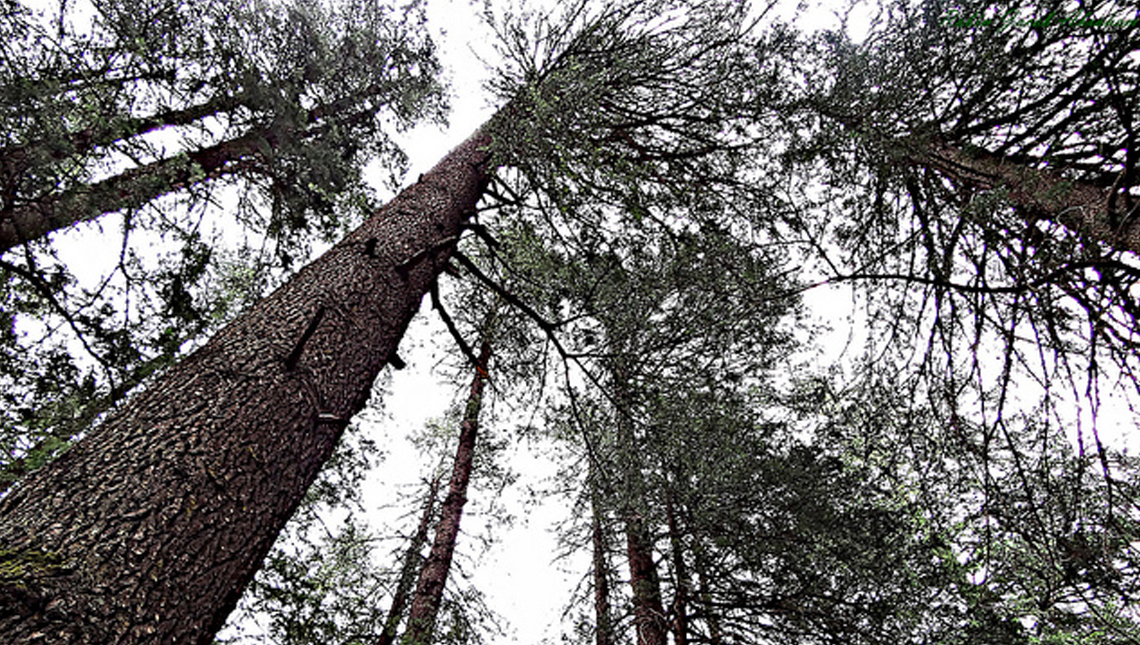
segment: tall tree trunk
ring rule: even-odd
[[[323,105],[307,111],[299,122],[279,121],[207,147],[166,158],[124,171],[101,181],[16,205],[7,205],[0,213],[0,255],[21,243],[38,239],[50,233],[120,210],[140,207],[161,196],[195,183],[249,170],[254,159],[267,156],[286,143],[320,136],[331,127],[357,126],[374,117],[372,112],[352,110],[357,104],[380,91],[380,86],[373,86],[364,94]],[[166,117],[172,119],[204,116],[191,111],[186,114],[176,114]],[[145,131],[150,127],[158,127],[143,118],[135,125]],[[309,128],[313,123],[338,119],[335,125]]]
[[[202,119],[241,106],[242,102],[232,97],[221,97],[200,104],[162,112],[144,117],[113,119],[73,132],[58,140],[38,140],[27,143],[0,147],[0,180],[6,185],[15,180],[35,164],[51,160],[59,161],[75,155],[87,154],[101,147],[170,126],[188,125]]]
[[[634,613],[639,645],[665,645],[667,638],[667,628],[661,595],[659,578],[653,556],[652,541],[644,519],[632,508],[626,518],[625,528],[627,541],[627,552],[633,593]]]
[[[377,645],[390,645],[395,642],[399,625],[402,619],[417,578],[417,573],[421,568],[421,549],[426,542],[429,527],[434,511],[441,473],[431,483],[419,524],[406,552],[400,576],[386,620],[380,637],[377,641]]]
[[[609,549],[602,517],[603,510],[600,505],[597,491],[591,494],[594,595],[594,606],[596,622],[595,637],[595,645],[613,645],[614,641],[612,614],[610,599],[609,568],[607,556]]]
[[[454,462],[449,492],[444,502],[431,551],[421,572],[403,640],[403,645],[428,645],[431,640],[456,544],[463,508],[467,500],[466,493],[471,475],[484,385],[487,378],[487,367],[491,346],[485,340],[482,345],[462,422],[459,443]]]
[[[614,393],[617,406],[617,433],[618,447],[626,464],[623,474],[625,489],[623,504],[625,530],[638,645],[665,645],[668,631],[661,593],[660,582],[653,555],[653,542],[644,513],[646,509],[640,455],[634,436],[633,422],[628,416],[632,408],[628,388],[629,379],[623,366],[619,365],[613,368]]]
[[[1119,190],[1065,178],[1055,171],[1035,167],[981,150],[966,151],[947,143],[935,142],[912,155],[913,162],[935,169],[956,182],[985,190],[1004,189],[1010,202],[1024,209],[1027,214],[1056,222],[1075,232],[1119,250],[1140,254],[1140,215]]]
[[[283,128],[265,128],[202,149],[167,158],[134,168],[93,184],[79,187],[5,210],[0,216],[0,254],[26,241],[38,239],[52,232],[95,219],[104,214],[124,209],[140,207],[161,196],[180,189],[187,185],[243,170],[249,158],[278,148],[284,140],[298,135]]]
[[[978,148],[966,150],[961,145],[938,139],[926,142],[913,137],[896,142],[902,148],[901,156],[907,163],[936,170],[956,183],[986,190],[1003,189],[1007,191],[1010,202],[1022,208],[1030,217],[1048,219],[1088,238],[1108,245],[1118,250],[1140,254],[1140,213],[1137,205],[1127,192],[1131,186],[1104,187],[1088,182],[1067,179],[1055,171],[1036,167]],[[864,134],[868,132],[861,118],[824,109],[821,113],[854,132]]]
[[[138,643],[209,644],[332,450],[351,417],[365,405],[375,377],[388,362],[398,363],[396,348],[420,302],[441,271],[489,179],[489,130],[480,130],[356,230],[123,407],[53,463],[21,480],[0,503],[0,633],[8,644],[55,643],[125,644]]]
[[[688,616],[687,612],[689,579],[684,557],[682,540],[679,531],[673,500],[672,492],[666,492],[666,515],[675,580],[674,584],[673,621],[674,645],[688,645]]]

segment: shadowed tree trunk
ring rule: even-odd
[[[594,606],[596,623],[595,636],[595,645],[613,645],[614,641],[612,614],[610,599],[609,568],[607,555],[609,548],[605,529],[602,522],[602,509],[599,503],[599,495],[595,492],[591,497],[592,520],[592,552],[594,587]]]
[[[409,615],[407,628],[401,643],[405,645],[426,645],[431,642],[436,620],[454,553],[463,509],[467,500],[466,494],[473,466],[474,451],[478,432],[478,422],[490,353],[490,344],[483,341],[462,422],[459,442],[454,462],[449,492],[442,506],[433,546],[421,572]]]
[[[207,147],[135,167],[96,183],[75,188],[0,211],[0,254],[22,243],[40,238],[52,232],[120,210],[140,207],[163,195],[180,190],[189,185],[255,169],[281,147],[291,142],[320,136],[321,128],[307,129],[303,126],[282,123],[252,131]],[[371,112],[358,112],[346,116],[338,126],[357,123],[372,118]]]
[[[1108,245],[1118,250],[1140,254],[1140,217],[1127,195],[1114,194],[1114,189],[1066,178],[1054,171],[1035,167],[978,149],[966,151],[946,143],[935,142],[910,157],[914,163],[935,169],[958,184],[985,190],[1004,189],[1011,203],[1022,208],[1029,216],[1049,219],[1089,238]]]
[[[1128,192],[1129,184],[1104,186],[1088,181],[1069,179],[1054,170],[1030,166],[1023,162],[975,147],[967,149],[960,145],[937,138],[927,141],[915,136],[893,142],[904,162],[936,171],[960,186],[983,190],[1004,190],[1010,203],[1020,208],[1029,218],[1050,220],[1088,238],[1108,245],[1118,250],[1140,254],[1140,208]],[[821,113],[856,134],[875,134],[864,126],[862,118],[823,109]],[[1121,183],[1124,178],[1122,173],[1113,183]]]
[[[717,609],[714,605],[710,585],[710,576],[708,563],[699,537],[694,536],[691,542],[691,551],[693,555],[693,566],[697,581],[697,592],[695,601],[698,606],[696,613],[708,627],[708,642],[712,645],[721,645],[723,641],[723,631]]]
[[[490,135],[480,130],[350,235],[168,372],[51,464],[20,481],[0,503],[0,631],[8,644],[53,643],[210,643],[351,419],[365,404],[376,376],[387,363],[399,364],[395,348],[422,299],[442,269],[488,181]]]
[[[652,542],[643,518],[639,516],[631,509],[625,524],[627,543],[627,550],[634,601],[634,614],[637,631],[638,645],[665,645],[667,638],[666,620],[661,597],[659,578],[653,558]]]
[[[420,569],[422,556],[420,552],[427,539],[430,521],[434,513],[435,503],[442,472],[431,482],[425,506],[417,530],[406,553],[400,576],[384,626],[382,633],[376,645],[390,645],[395,642],[399,625],[403,617],[410,596],[416,582],[417,573]]]
[[[613,369],[615,402],[621,407],[617,411],[617,438],[620,452],[624,455],[625,466],[623,474],[625,488],[624,501],[624,523],[638,645],[665,645],[667,638],[667,627],[660,587],[660,582],[653,555],[653,542],[645,516],[644,484],[640,467],[640,450],[636,445],[632,420],[627,416],[631,408],[627,388],[628,379],[624,367],[617,365]]]

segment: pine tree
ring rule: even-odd
[[[0,485],[3,489],[66,447],[91,424],[277,283],[319,242],[332,242],[357,222],[369,199],[359,172],[369,160],[396,171],[404,158],[390,138],[392,131],[440,115],[442,99],[433,47],[415,21],[420,10],[342,0],[326,6],[288,0],[183,4],[148,0],[99,0],[87,16],[73,3],[61,3],[56,17],[13,4],[3,21],[12,30],[12,46],[0,51],[0,221],[0,299],[5,324],[0,327],[0,375],[5,403],[0,423]],[[111,248],[119,253],[101,259],[101,251]]]
[[[134,642],[162,640],[205,644],[217,631],[351,418],[365,403],[377,373],[387,364],[401,365],[395,348],[422,298],[437,279],[490,178],[492,163],[549,162],[538,154],[548,144],[585,168],[574,148],[557,148],[586,130],[602,140],[615,129],[616,113],[578,112],[570,101],[626,106],[649,117],[644,125],[628,124],[626,132],[647,137],[637,158],[641,167],[692,172],[694,162],[726,148],[710,138],[675,165],[678,141],[651,138],[664,117],[651,110],[671,108],[675,89],[699,78],[710,93],[737,91],[700,66],[741,45],[735,11],[711,4],[685,8],[686,19],[664,24],[654,22],[666,6],[621,7],[564,22],[551,41],[556,52],[490,122],[346,238],[228,326],[115,413],[56,461],[24,479],[0,503],[0,538],[6,546],[0,629],[15,643],[33,642],[46,633],[56,642]],[[697,104],[670,116],[701,123],[693,137],[721,129]],[[670,157],[640,159],[644,153],[672,149]],[[594,142],[590,153],[605,152],[606,146]]]

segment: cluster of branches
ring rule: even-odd
[[[373,197],[359,177],[364,164],[375,159],[395,175],[405,162],[390,135],[423,119],[440,119],[444,104],[432,42],[422,33],[422,11],[416,4],[400,9],[373,2],[203,2],[125,0],[93,2],[89,8],[64,1],[54,15],[11,3],[2,21],[6,35],[0,63],[0,297],[3,303],[1,380],[6,400],[0,424],[0,484],[3,488],[53,455],[145,381],[274,286],[316,243],[332,241],[369,209]]]

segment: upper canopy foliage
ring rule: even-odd
[[[433,45],[424,34],[420,6],[395,7],[375,2],[183,2],[172,0],[100,0],[89,4],[61,3],[54,13],[11,3],[0,21],[6,34],[0,56],[0,221],[6,252],[0,262],[4,319],[0,339],[5,359],[0,371],[6,402],[0,422],[0,449],[5,455],[4,486],[52,454],[145,379],[260,295],[308,255],[314,242],[330,242],[371,209],[372,197],[360,174],[372,162],[398,176],[405,160],[390,135],[423,119],[441,119],[444,105]]]

